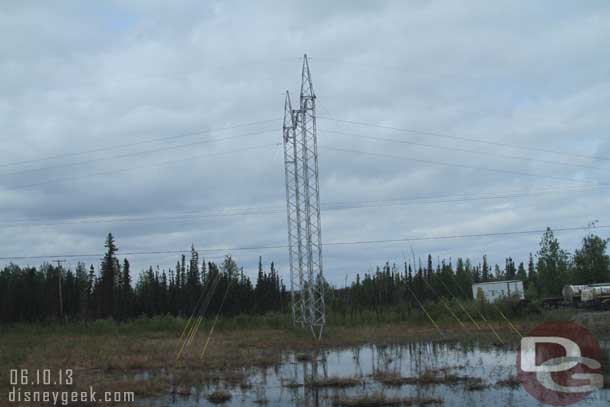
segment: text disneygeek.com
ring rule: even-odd
[[[61,369],[57,370],[47,369],[30,370],[26,369],[11,369],[9,374],[10,386],[8,394],[8,402],[15,406],[22,405],[31,406],[36,403],[57,406],[65,406],[76,403],[81,404],[85,403],[90,404],[108,403],[117,404],[132,403],[135,399],[134,392],[95,391],[93,385],[75,390],[55,389],[59,386],[74,386],[74,371],[70,369]]]

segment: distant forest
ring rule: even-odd
[[[266,269],[259,257],[258,273],[254,283],[229,255],[222,263],[206,262],[193,246],[189,258],[183,254],[173,268],[167,270],[152,266],[140,273],[134,284],[128,259],[118,260],[118,247],[111,233],[105,242],[106,253],[98,267],[78,263],[73,271],[47,263],[39,267],[22,267],[11,264],[0,270],[0,322],[6,323],[63,320],[90,320],[111,318],[120,321],[142,316],[170,315],[189,316],[204,293],[210,292],[210,301],[205,313],[214,316],[221,310],[224,316],[243,314],[287,313],[290,306],[290,292],[278,274],[273,263]],[[485,255],[481,263],[474,264],[468,259],[444,259],[434,262],[432,256],[407,262],[403,264],[386,263],[367,273],[357,274],[349,286],[341,288],[332,287],[325,282],[327,303],[330,311],[356,313],[366,311],[382,312],[391,307],[417,308],[419,303],[432,303],[441,298],[470,300],[472,283],[508,279],[518,279],[523,281],[527,297],[532,300],[559,295],[564,284],[590,284],[610,281],[610,258],[606,252],[608,241],[591,233],[583,239],[581,248],[572,255],[561,248],[551,229],[547,229],[543,235],[537,251],[524,262],[516,263],[510,256],[502,266],[489,264]]]

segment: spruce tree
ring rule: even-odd
[[[511,257],[510,257],[506,259],[505,264],[504,278],[507,280],[514,280],[516,276],[516,270],[514,262]]]
[[[109,233],[105,242],[106,252],[102,261],[101,267],[102,303],[102,318],[113,317],[115,279],[117,259],[116,259],[115,255],[118,250],[113,237],[111,233]]]
[[[80,319],[86,319],[87,316],[89,296],[89,278],[85,264],[81,262],[78,262],[76,268],[76,288],[78,299],[78,315]]]
[[[123,262],[123,269],[121,275],[122,278],[120,284],[121,298],[122,318],[129,318],[134,316],[133,303],[133,290],[131,284],[132,279],[131,276],[130,265],[129,261],[125,258]]]
[[[485,254],[483,257],[483,263],[481,273],[481,281],[483,282],[487,282],[491,280],[490,272],[489,267],[487,260],[487,256]]]
[[[537,282],[536,270],[535,265],[534,259],[532,254],[530,251],[529,255],[527,272],[527,276],[528,286],[536,286]]]
[[[521,281],[524,285],[524,289],[527,290],[528,284],[527,273],[523,262],[520,262],[517,271],[516,275],[516,279]]]

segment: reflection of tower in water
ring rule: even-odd
[[[312,364],[306,363],[308,362],[303,363],[303,374],[305,386],[304,389],[304,399],[306,407],[319,407],[321,398],[321,388],[315,385],[307,386],[307,383],[316,383],[322,380],[328,379],[328,368],[326,356],[322,353],[323,357],[321,359],[317,350],[313,350],[310,359]]]

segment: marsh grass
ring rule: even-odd
[[[469,315],[477,316],[482,315],[489,321],[493,323],[504,323],[503,315],[512,321],[538,322],[548,320],[570,320],[577,314],[578,310],[567,308],[551,310],[544,309],[541,303],[533,302],[521,307],[517,301],[509,299],[493,303],[468,300],[446,299],[449,305],[460,320],[469,322]],[[367,309],[338,312],[332,312],[327,315],[328,325],[339,326],[352,326],[407,322],[416,325],[424,326],[429,324],[428,317],[416,307],[404,304],[386,306],[376,311]],[[452,315],[448,313],[443,302],[427,302],[425,306],[428,313],[436,322],[445,325],[455,322]]]
[[[488,386],[482,379],[478,378],[470,378],[464,382],[464,387],[466,391],[480,391],[488,388]]]
[[[291,380],[287,381],[282,381],[281,386],[290,389],[297,389],[304,386],[301,384],[295,381]]]
[[[297,353],[295,356],[295,360],[299,362],[308,362],[313,360],[313,356],[311,354],[307,353]]]
[[[332,402],[333,406],[340,407],[383,407],[406,406],[410,406],[414,405],[421,406],[442,404],[444,400],[437,398],[431,398],[421,397],[413,398],[409,397],[403,398],[393,398],[385,396],[383,393],[377,393],[370,395],[366,395],[358,397],[342,398],[335,398]]]
[[[487,387],[484,381],[479,378],[468,376],[461,376],[450,372],[451,368],[443,368],[445,369],[429,370],[425,371],[418,376],[402,376],[397,373],[390,373],[378,372],[373,377],[376,381],[388,386],[416,385],[421,386],[446,385],[452,385],[463,384],[466,390],[471,391],[481,390]]]
[[[499,387],[506,387],[513,388],[513,389],[518,387],[522,384],[517,376],[511,376],[506,379],[501,380],[497,382],[496,381],[496,386]]]
[[[411,384],[413,378],[408,377],[404,377],[397,373],[379,372],[373,375],[373,379],[382,384],[386,386],[392,386],[396,387],[401,386],[405,384]]]
[[[51,322],[21,323],[0,326],[0,335],[7,333],[26,335],[32,337],[39,335],[92,335],[90,336],[151,334],[162,336],[167,333],[180,333],[186,324],[185,318],[168,315],[150,317],[141,317],[120,323],[109,319],[92,321],[70,321],[66,323]],[[529,306],[536,308],[537,312],[516,311],[513,303],[488,304],[471,301],[462,301],[452,300],[456,314],[463,321],[469,321],[469,317],[462,309],[466,310],[470,315],[477,315],[480,311],[491,323],[505,324],[499,310],[511,320],[517,322],[535,322],[553,320],[570,320],[579,312],[573,309],[541,310],[534,304]],[[348,315],[341,312],[329,312],[327,316],[328,328],[345,328],[382,325],[387,324],[408,324],[425,327],[429,325],[427,317],[420,311],[416,309],[407,310],[404,306],[389,306],[378,312],[366,310]],[[266,329],[277,330],[288,330],[292,326],[289,313],[280,313],[275,312],[262,315],[243,314],[232,317],[220,318],[215,329],[220,332],[225,331],[245,331]],[[441,303],[428,303],[425,307],[432,317],[446,326],[455,324]],[[305,330],[297,331],[297,337],[309,339],[309,333]],[[209,324],[205,319],[199,331],[207,332]]]
[[[189,396],[190,396],[192,392],[190,386],[182,385],[180,385],[173,389],[172,394],[184,397]]]
[[[359,378],[353,377],[336,377],[320,378],[313,380],[305,380],[305,387],[314,388],[343,388],[354,387],[359,385],[363,385],[363,380]]]
[[[217,404],[221,404],[229,401],[233,398],[232,397],[231,393],[228,392],[223,390],[218,390],[214,392],[207,395],[206,398],[210,403]]]

